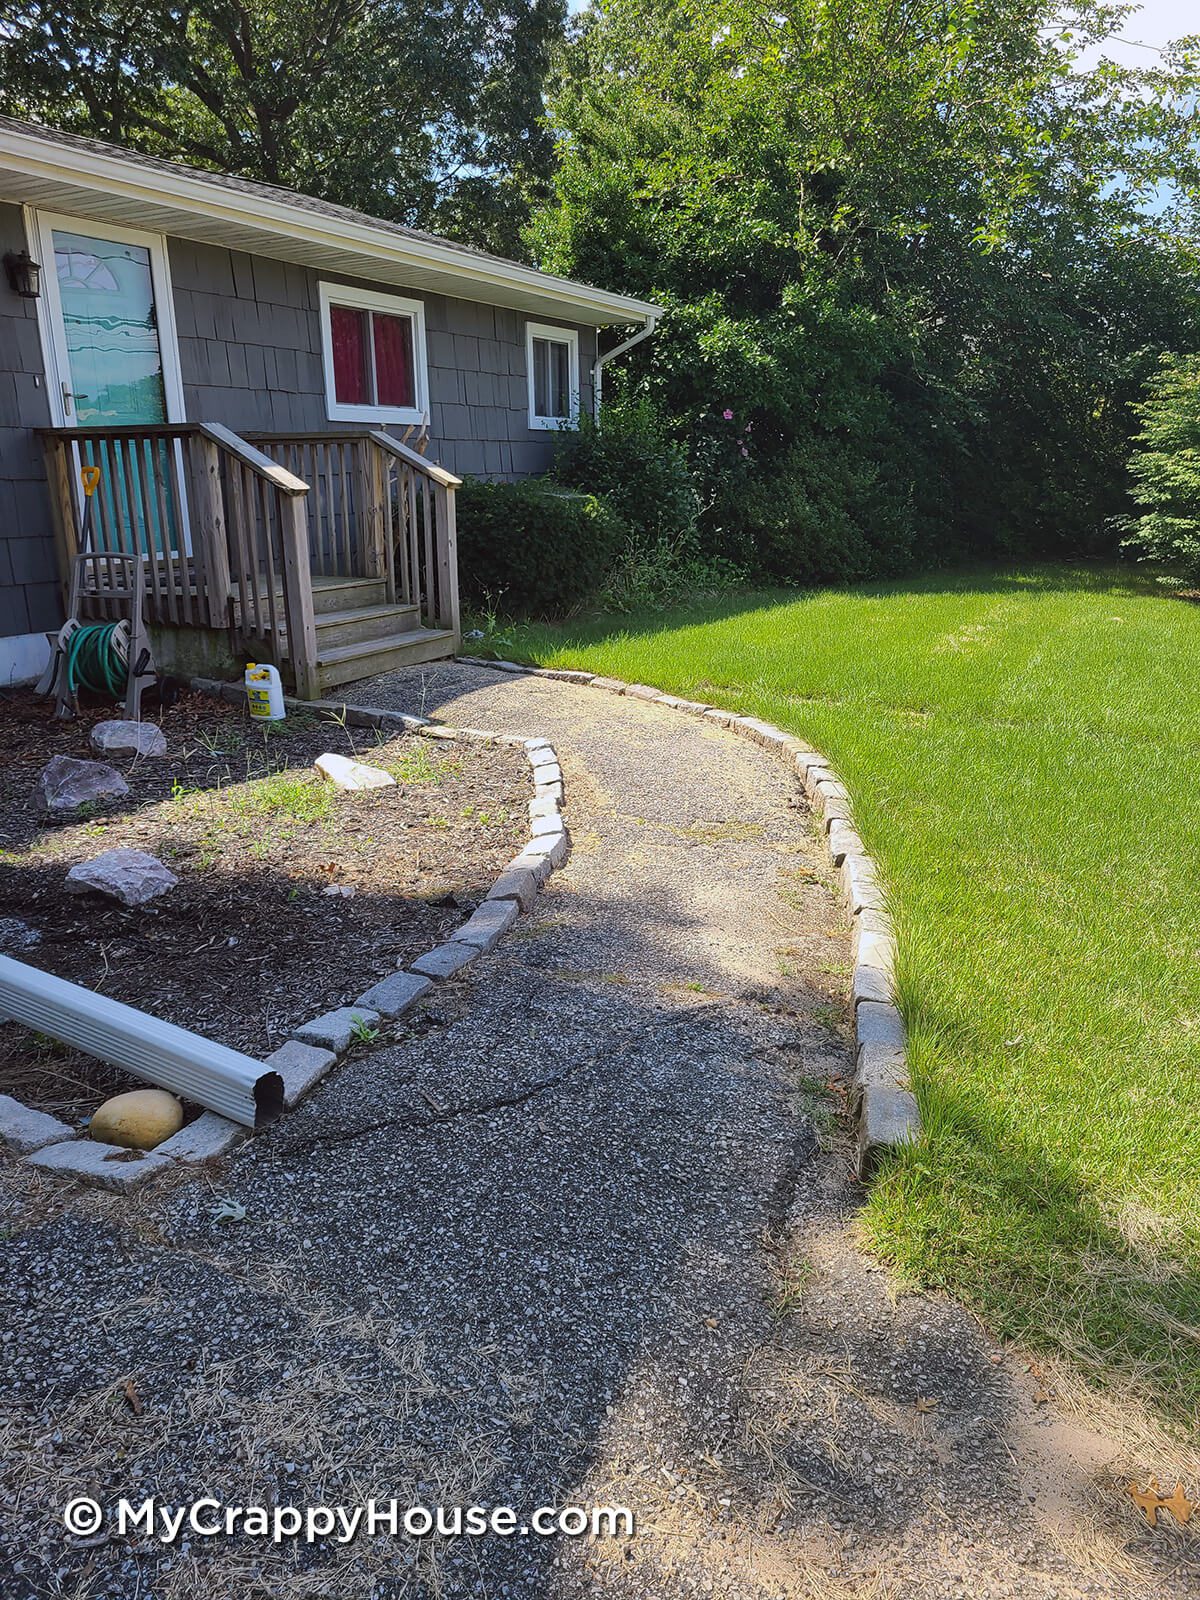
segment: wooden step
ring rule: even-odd
[[[364,641],[382,639],[404,634],[420,627],[419,607],[380,604],[354,609],[316,612],[315,619],[319,654],[331,648]]]
[[[327,577],[312,575],[313,606],[316,613],[357,610],[387,604],[387,587],[385,581],[360,578]]]
[[[318,683],[320,691],[409,665],[454,656],[455,639],[452,631],[414,628],[386,639],[372,639],[320,650],[317,663]]]

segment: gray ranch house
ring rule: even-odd
[[[81,616],[99,621],[120,616],[136,570],[157,657],[164,667],[195,665],[219,655],[275,661],[302,696],[403,663],[452,655],[459,637],[454,491],[464,474],[509,478],[542,472],[551,463],[553,432],[595,408],[603,362],[653,329],[659,309],[304,195],[131,153],[99,142],[0,117],[0,684],[31,681],[43,666],[75,575]],[[83,468],[99,469],[83,550]],[[628,335],[601,356],[598,334],[607,327]]]

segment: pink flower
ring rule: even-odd
[[[724,420],[731,421],[733,420],[734,414],[732,410],[727,408],[723,412],[723,416]]]
[[[749,422],[745,425],[744,432],[747,433],[751,433],[753,424]]]
[[[742,445],[740,448],[740,453],[742,457],[749,457],[749,451],[746,446]]]

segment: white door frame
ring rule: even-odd
[[[53,427],[78,426],[74,413],[67,415],[63,388],[69,389],[70,372],[61,299],[55,269],[53,231],[57,229],[148,249],[162,370],[167,423],[185,422],[184,395],[166,236],[26,207],[25,216],[27,238],[36,242],[43,268],[41,294],[35,302]]]

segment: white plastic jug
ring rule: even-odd
[[[282,683],[278,670],[273,665],[249,663],[246,668],[245,679],[249,712],[252,718],[264,720],[280,720],[286,716]]]

